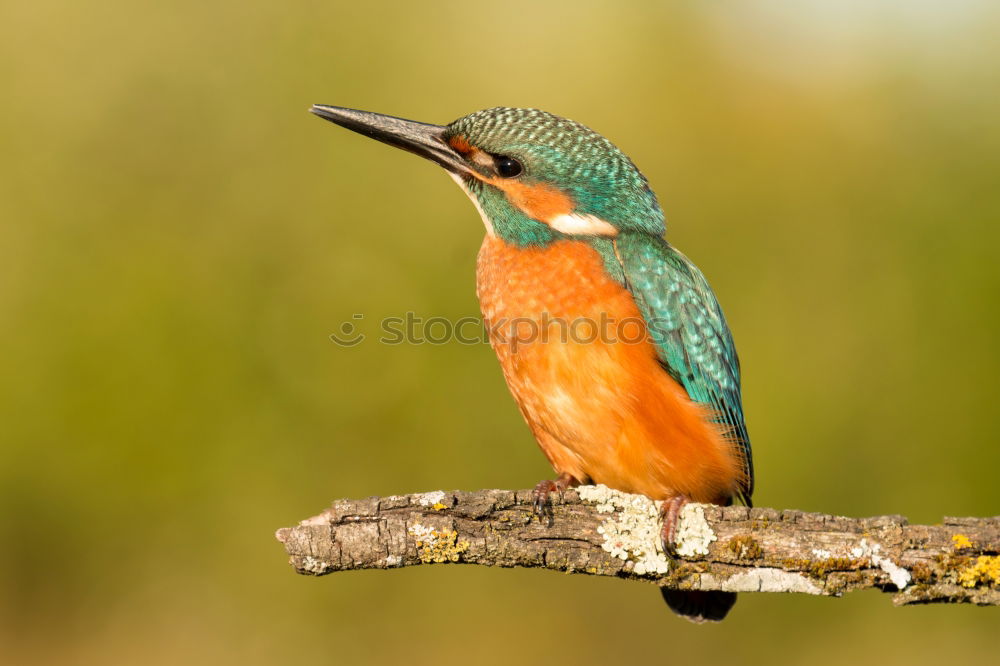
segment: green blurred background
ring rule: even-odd
[[[994,2],[596,2],[408,3],[55,1],[0,5],[0,342],[3,364],[0,398],[0,659],[10,663],[111,664],[437,663],[457,659],[486,664],[676,662],[812,664],[981,662],[997,651],[1000,610],[965,607],[894,608],[883,594],[856,594],[842,600],[747,594],[722,626],[694,627],[669,615],[652,586],[534,571],[445,566],[308,578],[295,576],[272,532],[322,509],[331,499],[446,488],[525,487],[550,474],[508,394],[492,353],[485,345],[334,346],[327,337],[358,312],[372,334],[380,317],[404,314],[456,317],[477,314],[472,271],[483,227],[469,202],[437,167],[322,122],[305,111],[315,101],[442,123],[492,105],[537,106],[584,122],[616,141],[649,176],[668,214],[668,237],[704,269],[724,304],[744,363],[746,408],[758,467],[758,505],[858,515],[904,513],[913,521],[1000,513],[996,376],[1000,367],[1000,224],[1000,7]]]

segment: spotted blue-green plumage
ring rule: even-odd
[[[745,481],[741,490],[741,500],[749,505],[753,489],[753,470],[750,444],[743,415],[740,387],[740,367],[733,340],[719,303],[700,270],[683,255],[658,236],[636,233],[622,233],[614,241],[627,285],[642,313],[665,370],[683,386],[692,400],[711,407],[718,422],[724,426],[728,435],[739,444],[744,460]]]
[[[524,164],[524,182],[542,182],[554,184],[573,198],[580,213],[593,215],[620,228],[658,234],[665,232],[663,214],[647,181],[627,156],[606,138],[580,123],[536,109],[499,107],[476,112],[455,121],[447,127],[446,136],[460,135],[482,150],[511,157]],[[512,227],[505,240],[521,245],[531,244],[541,231],[536,229],[526,235],[518,233],[521,227]],[[498,199],[496,210],[487,212],[498,214],[502,226],[505,217],[518,211]],[[477,194],[484,193],[487,198],[504,196],[488,186],[477,185]],[[525,230],[533,225],[525,224]]]

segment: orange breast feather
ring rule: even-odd
[[[644,322],[629,292],[605,274],[600,256],[584,242],[560,241],[543,248],[517,248],[494,236],[487,236],[479,253],[476,289],[492,343],[509,387],[537,441],[556,471],[628,492],[638,492],[658,500],[681,494],[702,502],[725,503],[736,491],[742,468],[737,449],[711,420],[708,410],[690,400],[683,388],[660,367],[653,345],[646,339]]]

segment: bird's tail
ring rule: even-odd
[[[659,588],[664,600],[673,612],[694,623],[717,622],[723,620],[736,602],[737,594],[733,592],[686,590]]]

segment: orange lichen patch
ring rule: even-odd
[[[697,501],[722,503],[736,493],[743,465],[737,449],[712,421],[709,411],[689,398],[684,389],[661,368],[649,336],[619,335],[622,321],[634,328],[643,318],[629,292],[608,276],[598,253],[584,242],[562,241],[543,247],[517,248],[496,237],[487,237],[480,251],[477,274],[477,290],[492,345],[500,361],[507,383],[541,448],[557,472],[661,500],[681,493]]]
[[[965,587],[971,588],[980,585],[985,585],[996,586],[1000,585],[1000,556],[979,556],[972,565],[959,572],[958,577],[959,583]]]
[[[544,183],[536,183],[532,184],[521,181],[496,178],[492,178],[487,181],[492,185],[504,191],[509,201],[528,216],[538,221],[547,222],[558,216],[571,213],[574,208],[574,203],[569,195],[555,187]]]
[[[953,546],[955,550],[968,549],[972,548],[972,543],[966,535],[962,534],[955,534],[952,536]]]

